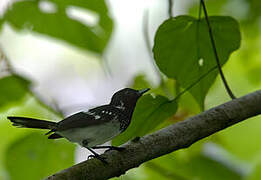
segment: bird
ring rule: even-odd
[[[81,146],[89,150],[93,154],[87,157],[89,158],[92,157],[100,160],[105,163],[108,162],[92,149],[99,149],[106,148],[109,150],[116,150],[121,151],[125,149],[123,147],[109,146],[97,146],[109,141],[126,130],[130,124],[135,107],[138,100],[143,94],[150,90],[150,88],[139,90],[128,88],[124,88],[114,93],[109,104],[102,105],[85,111],[78,112],[58,122],[51,121],[32,118],[27,117],[13,116],[6,117],[11,121],[13,126],[28,128],[45,129],[49,129],[49,131],[45,134],[48,135],[48,139],[55,139],[64,138],[68,140],[73,143],[77,143]]]

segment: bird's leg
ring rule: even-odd
[[[136,143],[137,142],[140,140],[140,137],[138,136],[133,139],[131,141]]]
[[[93,155],[89,155],[88,158],[88,159],[92,157],[93,158],[95,158],[101,161],[106,164],[108,164],[108,163],[105,159],[107,158],[102,157],[97,153],[90,148],[89,149],[87,140],[83,140],[82,143],[83,147],[84,147],[90,151]]]
[[[105,159],[107,158],[102,157],[90,148],[86,147],[89,151],[93,153],[93,155],[89,155],[88,158],[91,158],[92,157],[97,159],[101,161],[106,164],[108,164],[108,163]]]
[[[91,148],[96,149],[101,149],[108,148],[107,152],[109,150],[113,150],[122,151],[126,149],[123,147],[109,146],[95,146]]]

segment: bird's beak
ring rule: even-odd
[[[146,89],[139,90],[138,93],[141,95],[145,93],[150,90],[150,88],[146,88]]]

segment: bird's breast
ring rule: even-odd
[[[121,126],[119,121],[113,121],[109,122],[97,125],[80,128],[75,128],[60,132],[59,134],[60,134],[72,142],[75,142],[81,145],[83,140],[87,140],[88,144],[88,147],[91,147],[102,144],[110,140],[117,135],[120,134],[121,130],[120,126]]]

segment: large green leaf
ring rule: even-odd
[[[217,70],[212,70],[216,68],[216,63],[205,19],[196,20],[196,18],[189,16],[179,16],[167,20],[160,26],[156,33],[154,46],[153,49],[155,60],[161,71],[166,74],[170,78],[175,78],[182,87],[185,88],[198,81],[200,82],[189,91],[197,101],[201,108],[204,109],[204,101],[208,91],[218,74]],[[213,16],[209,17],[213,32],[218,54],[222,65],[224,65],[232,52],[239,48],[241,40],[239,26],[236,20],[230,17],[222,16]]]
[[[163,173],[169,174],[169,179],[172,175],[173,180],[175,178],[174,177],[181,180],[198,179],[203,180],[210,180],[208,179],[215,180],[223,179],[228,180],[237,180],[241,179],[241,176],[235,172],[229,169],[223,165],[202,155],[198,154],[197,156],[189,157],[188,158],[186,154],[182,154],[181,157],[173,156],[169,155],[157,162],[157,166],[152,166],[149,162],[147,166],[151,168],[156,168],[160,169]],[[153,169],[149,169],[151,170],[160,174],[162,174]]]
[[[189,180],[194,179],[203,180],[218,180],[222,179],[227,180],[241,180],[241,174],[237,173],[234,169],[219,162],[214,159],[208,157],[203,153],[202,149],[204,142],[200,142],[191,146],[190,148],[177,151],[162,157],[158,158],[146,163],[145,166],[149,175],[153,177],[158,176],[158,177],[154,179],[166,179]],[[224,157],[216,156],[216,159]],[[166,176],[168,178],[162,178]]]
[[[108,11],[104,0],[95,1],[75,0],[52,0],[48,1],[38,0],[27,0],[25,1],[19,1],[14,3],[5,13],[3,19],[7,22],[13,27],[18,30],[26,30],[35,32],[55,38],[59,39],[78,47],[90,50],[90,51],[101,54],[105,47],[110,37],[112,30],[113,25],[111,19],[108,15]],[[67,13],[69,8],[73,8],[71,7],[81,8],[86,11],[90,11],[98,15],[98,23],[94,25],[87,25],[77,20],[70,18]],[[53,7],[53,12],[44,11],[40,3],[47,3]]]
[[[118,136],[113,140],[113,145],[118,145],[122,144],[131,139],[138,136],[142,136],[150,132],[158,126],[158,125],[171,116],[176,113],[177,109],[177,103],[174,101],[170,101],[166,98],[162,96],[159,96],[153,97],[150,95],[146,95],[142,97],[141,97],[136,106],[132,119],[131,123],[127,130]]]
[[[25,179],[30,180],[39,180],[58,171],[69,167],[73,165],[74,159],[74,152],[75,146],[69,143],[62,140],[55,141],[47,139],[47,137],[42,134],[38,133],[32,133],[15,141],[7,148],[6,154],[5,165],[9,174],[11,180],[17,180]]]
[[[6,76],[0,79],[0,107],[3,106],[14,103],[22,99],[26,94],[28,90],[30,83],[28,80],[22,78],[22,77],[15,75],[9,75],[11,76]]]
[[[244,179],[247,180],[260,180],[261,178],[261,163],[260,158],[259,156],[259,161],[256,165],[252,172],[251,171],[251,175],[250,173],[249,176]]]

